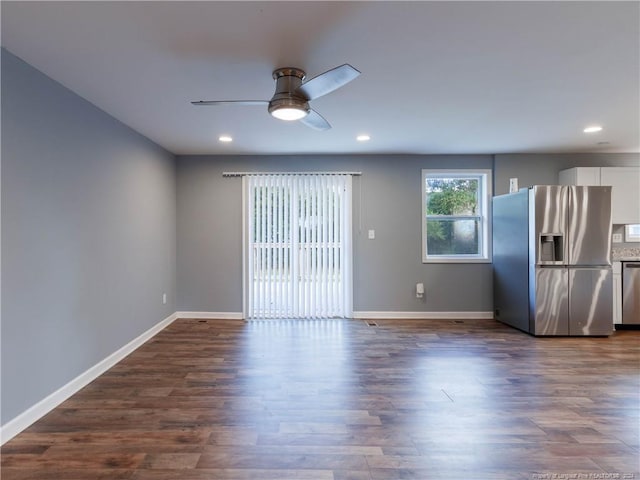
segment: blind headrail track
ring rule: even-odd
[[[309,172],[223,172],[223,177],[234,177],[253,176],[274,175],[272,176],[283,175],[342,175],[361,176],[363,172],[344,172],[340,171],[318,172],[313,172],[307,171]]]

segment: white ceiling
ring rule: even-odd
[[[2,46],[155,142],[176,154],[380,153],[635,152],[640,152],[640,2],[335,2],[12,2],[2,1]],[[285,66],[303,67],[309,78],[346,62],[361,70],[362,75],[344,87],[311,103],[334,126],[326,133],[271,118],[263,106],[194,107],[189,101],[207,99],[269,99],[274,92],[273,69]],[[590,124],[602,124],[604,131],[588,136],[581,131]],[[358,133],[369,133],[372,138],[367,144],[354,141]],[[222,133],[234,136],[232,144],[218,143],[217,138]]]

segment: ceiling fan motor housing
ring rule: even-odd
[[[310,109],[307,98],[296,92],[301,85],[305,77],[305,72],[301,69],[290,67],[274,70],[273,77],[276,81],[276,86],[275,93],[269,103],[268,109],[269,113],[282,108],[292,108],[304,111],[308,113]]]

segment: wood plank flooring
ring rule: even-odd
[[[296,480],[489,479],[640,478],[640,331],[619,331],[609,338],[535,338],[491,320],[379,321],[377,327],[357,320],[265,321],[178,320],[112,369],[1,448],[2,480],[46,479],[209,480]]]

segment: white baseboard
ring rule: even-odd
[[[2,445],[48,413],[71,396],[112,367],[178,318],[176,312],[160,322],[101,361],[19,415],[0,427],[0,445]]]
[[[180,311],[176,313],[177,318],[182,319],[221,319],[236,320],[240,320],[244,319],[243,312],[206,312],[184,311]]]
[[[482,311],[476,312],[472,311],[454,312],[456,311],[446,312],[425,312],[395,311],[353,311],[353,318],[358,319],[493,319],[494,315],[492,311]]]
[[[354,311],[351,318],[358,319],[494,319],[493,311],[487,311],[475,312],[471,311],[455,312],[418,312],[396,311]],[[209,312],[187,311],[180,311],[175,313],[178,319],[217,319],[240,320],[244,318],[242,312]]]

